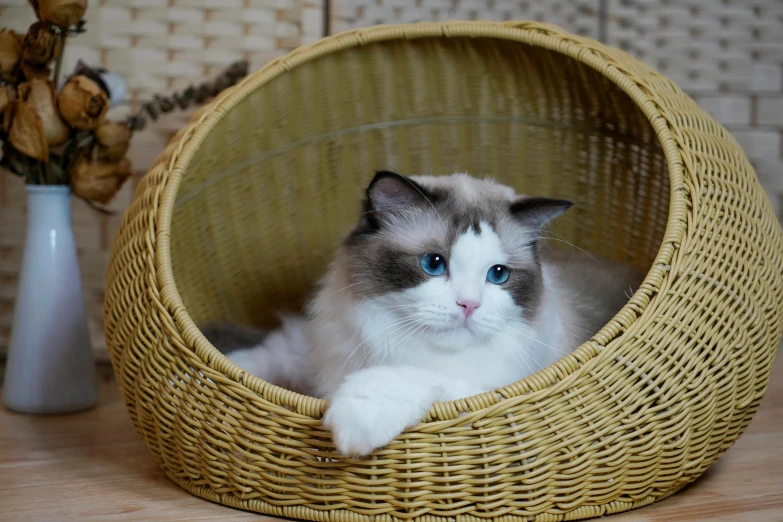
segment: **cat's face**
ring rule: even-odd
[[[369,304],[418,328],[406,330],[437,340],[437,346],[457,349],[502,335],[502,326],[512,320],[529,319],[535,316],[542,291],[541,267],[538,259],[537,244],[541,229],[548,221],[568,209],[571,203],[561,200],[518,197],[509,187],[464,175],[406,178],[393,173],[378,173],[368,189],[364,212],[357,227],[345,242],[340,258],[341,267],[352,285],[352,293]]]

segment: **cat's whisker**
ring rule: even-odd
[[[523,365],[524,360],[520,360],[516,355],[515,351],[500,344],[501,349],[506,353],[510,354],[522,371],[529,375],[533,373],[533,369],[526,363]],[[513,344],[513,339],[502,333],[498,331],[496,334],[504,340]],[[519,352],[524,355],[528,355],[523,352]]]
[[[431,326],[426,324],[421,325],[425,327],[424,328],[419,330],[419,331],[415,336],[410,342],[411,346],[412,345],[416,343],[430,330]]]
[[[421,305],[415,304],[409,304],[407,305],[392,305],[381,307],[374,308],[372,309],[376,311],[387,310],[401,310],[419,307]]]
[[[541,345],[546,347],[551,350],[567,355],[569,352],[556,348],[533,337],[526,334],[525,333],[510,326],[507,326],[512,330],[518,333],[524,337]]]
[[[509,316],[502,314],[497,313],[496,315],[500,317],[528,325],[535,325],[555,327],[558,326],[554,323],[546,323],[531,321],[525,319],[520,317]]]
[[[400,330],[406,329],[408,327],[415,325],[418,320],[426,316],[426,314],[418,313],[396,322],[377,332],[363,341],[360,345],[363,344],[382,331],[397,325],[397,327],[382,338],[377,342],[379,346],[390,337]],[[364,363],[373,356],[373,351],[369,350],[358,366],[363,367]],[[353,354],[356,350],[354,348]]]
[[[381,360],[382,361],[378,364],[382,364],[386,357],[392,354],[397,347],[406,339],[411,335],[427,325],[419,324],[408,330],[407,330],[398,336],[398,339],[393,346],[391,346],[386,350],[385,354]]]
[[[526,338],[537,343],[547,347],[551,350],[567,355],[571,353],[549,345],[544,342],[537,339],[507,324],[506,326]],[[506,317],[505,315],[500,317]],[[513,319],[510,316],[509,319]]]
[[[348,363],[359,348],[371,339],[377,335],[389,329],[399,325],[403,323],[409,324],[414,322],[420,318],[419,314],[414,316],[409,316],[393,323],[377,331],[365,339],[354,348],[346,359],[343,366],[342,370],[344,370]],[[360,364],[360,368],[365,361],[367,357],[365,357]],[[382,339],[382,340],[389,336],[388,335]],[[390,333],[393,333],[397,330],[395,330]]]
[[[533,356],[523,350],[516,351],[510,348],[502,347],[518,361],[517,355],[521,355],[523,357],[523,361],[531,361],[539,367],[539,369],[544,369]],[[535,370],[529,364],[525,364],[530,376]],[[507,340],[514,341],[510,337],[506,337]]]
[[[544,367],[539,363],[536,359],[526,352],[522,351],[518,351],[520,352],[514,352],[517,353],[522,354],[525,358],[530,360],[531,361],[537,366],[538,366],[539,370],[543,370]]]
[[[434,329],[429,325],[425,325],[425,327],[418,335],[414,340],[415,342],[419,342],[419,340],[429,334]]]
[[[360,282],[356,282],[356,283],[351,284],[344,287],[338,290],[334,291],[331,295],[335,295],[349,288],[357,285],[361,283]]]
[[[378,355],[378,350],[385,354],[387,349],[384,346],[384,342],[388,338],[400,330],[404,332],[408,331],[409,328],[415,327],[416,323],[416,320],[411,320],[391,332],[378,341],[377,346],[381,348],[375,350],[369,349],[362,359],[359,364],[360,368],[364,367],[366,362],[375,359]],[[380,357],[382,360],[386,357],[384,355]],[[387,341],[385,345],[389,345]],[[377,361],[375,364],[378,365]]]
[[[407,324],[404,330],[401,332],[393,339],[386,343],[386,347],[383,351],[383,355],[380,360],[376,364],[381,366],[388,356],[392,354],[394,349],[397,345],[401,337],[404,336],[406,337],[415,331],[423,325],[418,324]],[[396,343],[393,346],[392,343]]]
[[[596,258],[589,253],[583,249],[564,239],[560,239],[549,236],[540,236],[533,239],[538,240],[542,239],[547,240],[551,240],[561,242],[566,244],[586,255],[595,262],[599,262]]]
[[[427,326],[423,324],[419,324],[416,329],[406,335],[398,340],[395,344],[390,350],[391,351],[392,351],[406,339],[411,335],[425,326]]]

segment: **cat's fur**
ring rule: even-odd
[[[556,255],[540,246],[544,226],[571,206],[568,201],[518,196],[510,187],[464,175],[408,178],[381,171],[368,186],[364,209],[358,224],[339,249],[309,308],[308,342],[293,346],[283,341],[297,338],[289,323],[258,347],[229,354],[230,358],[253,373],[279,385],[276,359],[285,358],[287,369],[297,368],[295,380],[285,373],[287,382],[295,381],[302,390],[331,400],[323,422],[332,432],[337,449],[347,455],[365,455],[391,441],[403,431],[419,422],[435,402],[457,399],[501,387],[555,362],[598,331],[621,307],[640,279],[630,268],[574,253]],[[435,252],[446,258],[447,269],[442,275],[430,276],[422,268],[421,255]],[[509,280],[498,285],[488,281],[486,272],[496,264],[510,268]]]

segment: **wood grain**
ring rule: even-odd
[[[192,496],[169,481],[162,475],[131,425],[115,384],[105,371],[99,408],[75,415],[36,417],[0,411],[0,519],[7,522],[56,520],[119,521],[153,520],[160,521],[209,521],[213,520],[258,521],[274,519],[221,506]],[[758,414],[745,434],[725,456],[691,487],[664,501],[632,512],[605,518],[612,522],[739,522],[779,522],[783,520],[783,363],[778,361],[774,367],[769,389]]]

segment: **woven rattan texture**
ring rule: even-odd
[[[512,521],[578,519],[631,509],[665,497],[695,479],[727,449],[749,423],[762,398],[783,326],[783,234],[751,167],[734,139],[671,81],[622,52],[539,23],[462,23],[375,28],[342,34],[274,61],[214,102],[181,131],[139,186],[112,250],[105,313],[107,342],[123,395],[136,428],[168,476],[187,490],[213,501],[275,515],[312,520],[476,520],[489,517]],[[413,171],[489,173],[530,192],[573,196],[583,207],[556,231],[578,245],[644,267],[648,278],[622,311],[590,341],[552,367],[494,393],[435,406],[424,422],[366,460],[341,460],[319,422],[326,403],[272,386],[246,374],[218,353],[199,332],[197,324],[225,318],[266,323],[275,308],[300,303],[347,224],[355,217],[358,187],[380,166]]]

